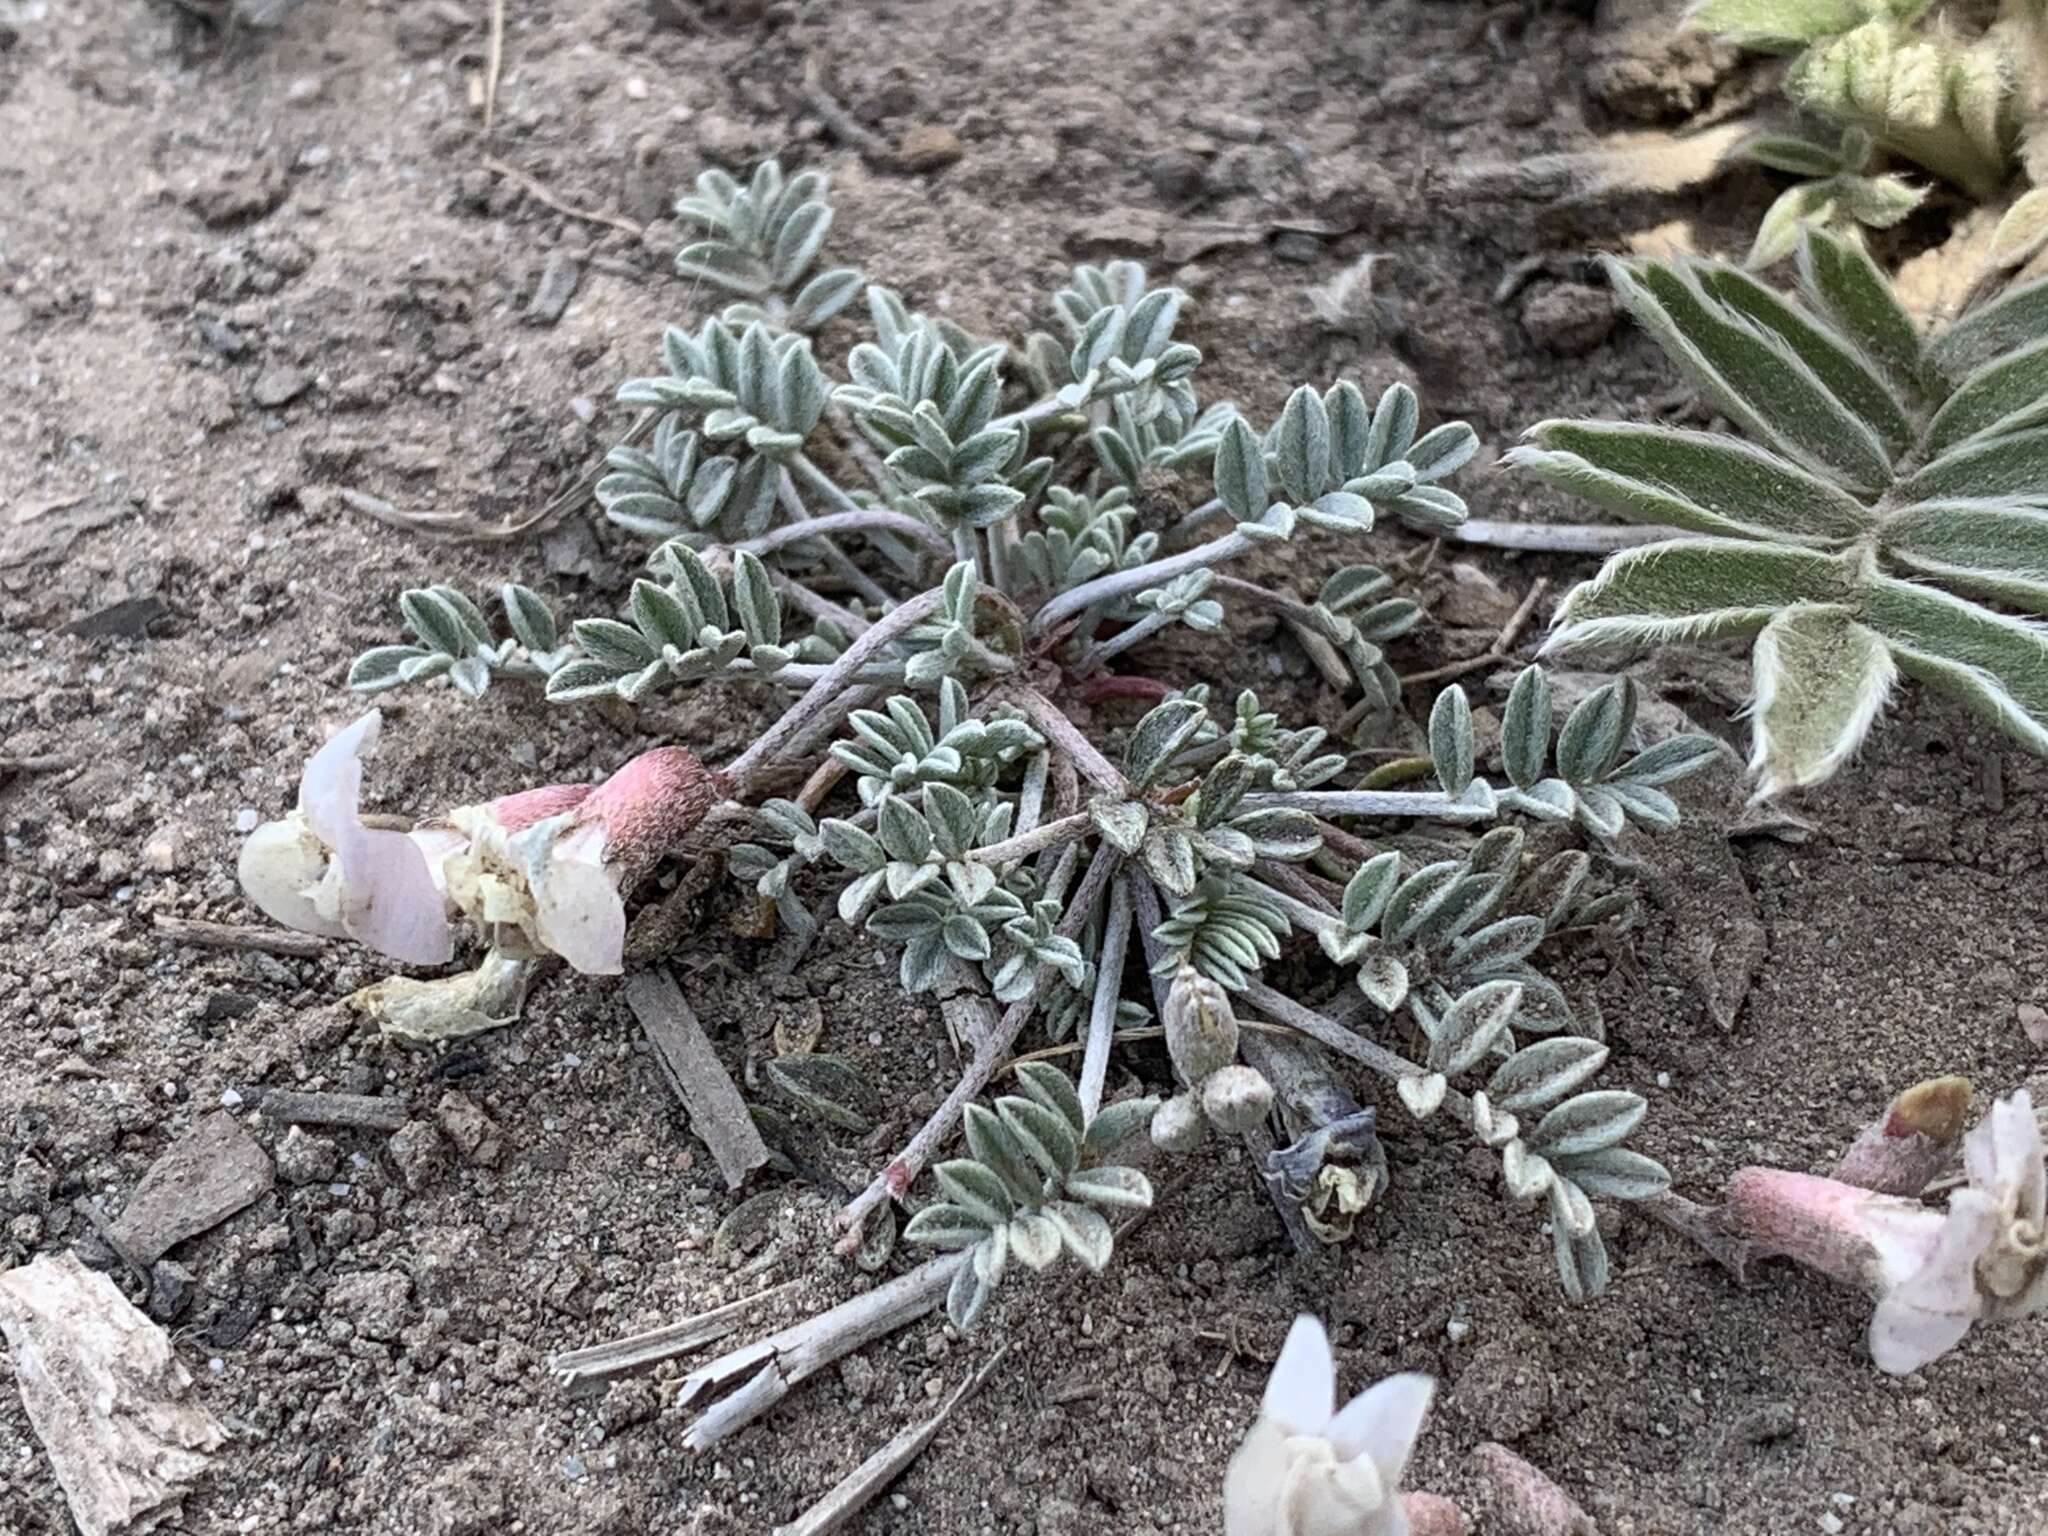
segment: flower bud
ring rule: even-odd
[[[1183,1093],[1167,1100],[1156,1110],[1150,1123],[1150,1138],[1158,1148],[1170,1154],[1182,1155],[1193,1151],[1204,1138],[1206,1127],[1201,1107],[1192,1093]]]
[[[1168,994],[1163,1014],[1167,1050],[1182,1079],[1192,1087],[1201,1085],[1212,1073],[1233,1063],[1237,1058],[1239,1030],[1227,991],[1217,983],[1184,964],[1178,972]]]
[[[1209,1074],[1202,1088],[1202,1107],[1211,1125],[1224,1134],[1240,1135],[1264,1123],[1273,1106],[1273,1091],[1267,1079],[1254,1068],[1231,1064]]]

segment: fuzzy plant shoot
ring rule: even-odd
[[[1783,86],[1793,105],[1845,130],[1839,151],[1792,136],[1773,135],[1750,141],[1751,159],[1812,179],[1790,188],[1769,211],[1752,257],[1758,265],[1790,255],[1799,226],[1854,225],[1889,227],[1910,212],[1924,193],[1893,176],[1871,174],[1871,150],[1894,155],[1984,202],[2004,208],[1988,254],[1992,274],[2025,267],[2048,248],[2048,6],[2041,0],[2005,0],[1995,9],[1925,0],[1897,5],[1884,0],[1702,0],[1690,11],[1690,24],[1746,48],[1790,56]]]
[[[1953,697],[2039,754],[2048,748],[2048,529],[2048,280],[2015,288],[1932,336],[1922,336],[1860,245],[1811,230],[1800,239],[1798,296],[1785,296],[1735,267],[1706,261],[1611,263],[1610,276],[1624,302],[1708,403],[1742,430],[1742,436],[1616,422],[1550,421],[1536,426],[1509,462],[1626,518],[1675,531],[1672,536],[1616,554],[1559,607],[1550,651],[1732,637],[1753,639],[1752,767],[1762,796],[1823,782],[1851,758],[1883,711],[1902,674]]]
[[[1385,518],[1434,535],[1466,518],[1450,480],[1478,447],[1464,423],[1430,425],[1404,386],[1370,400],[1350,381],[1296,387],[1268,426],[1198,395],[1199,350],[1178,337],[1187,301],[1130,262],[1080,268],[1052,300],[1056,327],[1013,349],[920,313],[887,288],[865,288],[867,329],[835,381],[816,357],[817,324],[852,316],[860,281],[840,268],[814,274],[831,216],[822,177],[769,166],[743,184],[712,172],[678,211],[705,232],[680,267],[736,302],[662,342],[660,371],[619,390],[642,413],[595,492],[613,523],[652,542],[645,571],[613,609],[562,623],[526,588],[504,590],[505,638],[452,587],[421,587],[400,601],[415,644],[372,650],[350,675],[357,690],[530,681],[554,704],[636,704],[705,684],[766,694],[769,718],[746,749],[714,767],[681,745],[654,747],[603,783],[524,789],[434,818],[410,835],[363,829],[355,801],[372,724],[314,757],[298,816],[251,839],[244,885],[275,919],[434,965],[469,924],[487,944],[493,983],[394,979],[362,1001],[387,1029],[442,1035],[504,1022],[546,958],[598,975],[625,968],[626,900],[661,861],[685,850],[717,857],[797,954],[834,920],[888,952],[905,992],[981,1000],[965,1063],[941,1104],[839,1215],[849,1249],[929,1170],[939,1190],[904,1233],[942,1251],[949,1311],[962,1328],[986,1315],[1009,1268],[1108,1261],[1112,1211],[1147,1207],[1153,1188],[1116,1150],[1134,1131],[1176,1156],[1212,1135],[1247,1138],[1284,1216],[1334,1242],[1389,1185],[1376,1095],[1343,1075],[1365,1069],[1414,1117],[1446,1112],[1503,1161],[1508,1199],[1542,1213],[1567,1294],[1597,1295],[1608,1271],[1591,1202],[1662,1192],[1664,1169],[1626,1145],[1647,1105],[1595,1082],[1610,1055],[1597,1017],[1545,973],[1545,954],[1633,911],[1617,843],[1678,821],[1667,787],[1716,757],[1705,737],[1642,742],[1634,684],[1619,679],[1564,711],[1534,668],[1511,692],[1496,776],[1462,689],[1410,702],[1385,650],[1424,618],[1387,571],[1360,558]],[[1376,788],[1324,728],[1286,724],[1255,697],[1162,680],[1170,634],[1253,622],[1295,637],[1371,743],[1410,741],[1419,707],[1433,785]],[[1155,1014],[1165,1026],[1170,1091],[1106,1104],[1112,1056]],[[770,1079],[825,1117],[854,1068],[822,1056]],[[1079,1067],[1017,1063],[1018,1092],[988,1099],[1030,1028]],[[1269,573],[1306,562],[1328,575],[1296,592]],[[1231,568],[1265,553],[1257,580]]]

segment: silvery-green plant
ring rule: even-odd
[[[1616,292],[1697,389],[1743,436],[1604,421],[1545,421],[1508,460],[1625,518],[1670,529],[1673,536],[1613,555],[1596,578],[1573,589],[1558,612],[1550,650],[1753,636],[1753,766],[1762,795],[1825,781],[1858,749],[1904,674],[1959,700],[2039,754],[2048,747],[2048,550],[2048,281],[2014,288],[1933,336],[1922,336],[1862,247],[1818,230],[1801,236],[1798,296],[1780,294],[1734,266],[1700,261],[1610,263]]]
[[[1113,1252],[1114,1231],[1105,1211],[1145,1211],[1154,1203],[1151,1183],[1138,1169],[1102,1161],[1147,1124],[1157,1101],[1129,1099],[1090,1115],[1067,1074],[1045,1062],[1022,1062],[1016,1070],[1021,1094],[997,1097],[991,1107],[970,1103],[963,1114],[969,1156],[937,1164],[932,1173],[943,1199],[920,1208],[903,1229],[906,1241],[963,1254],[945,1300],[949,1319],[964,1332],[977,1323],[1013,1260],[1033,1271],[1045,1271],[1067,1253],[1093,1273],[1105,1268]]]
[[[1866,129],[1852,126],[1844,129],[1834,147],[1794,133],[1757,133],[1739,143],[1734,156],[1780,171],[1809,178],[1787,189],[1773,203],[1762,220],[1745,264],[1753,270],[1769,268],[1793,254],[1804,227],[1833,228],[1852,234],[1856,228],[1892,229],[1923,204],[1928,190],[1897,175],[1872,171],[1874,142]]]
[[[1136,1111],[1102,1102],[1119,1035],[1194,987],[1295,1032],[1281,1096],[1254,1062],[1167,1054],[1209,1128],[1284,1137],[1267,1173],[1335,1236],[1386,1181],[1372,1120],[1323,1052],[1391,1078],[1417,1114],[1450,1105],[1509,1166],[1511,1197],[1549,1202],[1567,1290],[1589,1295],[1604,1275],[1586,1197],[1641,1193],[1662,1177],[1621,1147],[1642,1102],[1579,1091],[1607,1058],[1595,1021],[1537,969],[1539,948],[1621,909],[1601,877],[1626,826],[1668,827],[1678,812],[1659,787],[1707,761],[1698,741],[1631,755],[1636,693],[1626,682],[1597,692],[1555,728],[1540,676],[1516,685],[1503,779],[1486,777],[1464,692],[1449,689],[1428,714],[1433,789],[1354,791],[1352,759],[1322,728],[1287,725],[1248,691],[1228,700],[1119,669],[1172,659],[1157,639],[1264,614],[1334,656],[1361,698],[1364,729],[1392,740],[1405,700],[1384,649],[1423,618],[1380,566],[1345,562],[1385,516],[1439,534],[1466,517],[1449,481],[1478,447],[1465,423],[1425,426],[1415,393],[1397,385],[1372,402],[1351,382],[1295,388],[1269,427],[1198,398],[1199,351],[1177,336],[1186,301],[1130,263],[1081,269],[1053,301],[1060,328],[1013,353],[870,287],[867,329],[835,384],[817,361],[801,279],[828,222],[820,179],[763,172],[747,185],[708,177],[691,207],[717,233],[685,265],[747,301],[662,338],[662,371],[620,389],[643,417],[612,456],[597,498],[619,526],[660,541],[618,612],[577,619],[561,644],[519,598],[499,671],[530,666],[552,700],[645,702],[664,689],[713,682],[793,692],[752,745],[723,767],[697,771],[690,827],[723,830],[731,873],[799,947],[833,916],[890,951],[905,990],[987,1000],[967,1067],[944,1103],[841,1216],[851,1234],[910,1187],[966,1116],[972,1161],[940,1169],[945,1203],[910,1231],[971,1241],[953,1305],[970,1322],[1012,1254],[1034,1267],[1066,1247],[1092,1264],[1107,1257],[1104,1226],[1059,1204],[1113,1204],[1140,1184],[1085,1164]],[[437,587],[406,609],[433,656],[361,663],[363,687],[411,681],[498,646],[453,594]],[[1076,1081],[1047,1064],[1024,1069],[1026,1100],[969,1110],[1030,1024],[1082,1050]],[[1275,962],[1316,956],[1311,940],[1343,967],[1341,994],[1311,1008],[1266,984]],[[1331,573],[1311,593],[1229,575],[1232,561],[1287,544]],[[1079,702],[1122,695],[1153,701],[1128,727]],[[1554,823],[1567,845],[1533,856],[1522,823]],[[516,859],[569,823],[559,816],[506,846]],[[1066,1126],[1033,1152],[1022,1132],[1051,1112]]]

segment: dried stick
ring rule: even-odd
[[[304,958],[316,956],[327,951],[328,942],[324,937],[296,933],[287,930],[245,927],[180,918],[159,914],[152,919],[155,931],[170,942],[205,948],[264,953]]]
[[[1128,871],[1125,878],[1115,881],[1111,890],[1093,997],[1085,1051],[1078,1086],[1084,1118],[1092,1118],[1101,1107],[1129,937],[1133,919],[1130,885],[1141,876]]]
[[[1093,827],[1093,819],[1086,813],[1077,813],[1049,822],[1043,822],[1004,841],[971,850],[969,855],[976,861],[990,866],[1026,859],[1046,849],[1061,846],[1086,836]],[[1041,774],[1040,783],[1042,794],[1043,778]]]
[[[280,1125],[321,1125],[394,1132],[409,1120],[409,1108],[403,1098],[270,1089],[250,1091],[263,1118]]]
[[[726,771],[739,792],[758,771],[775,761],[794,738],[858,676],[869,660],[939,608],[944,599],[943,589],[934,588],[904,602],[861,634],[796,703],[781,715],[757,741],[729,765]]]
[[[1548,586],[1548,578],[1538,578],[1483,655],[1403,677],[1398,680],[1404,688],[1410,685],[1457,678],[1506,660],[1513,646]]]
[[[483,162],[484,167],[512,182],[536,201],[556,212],[579,221],[604,225],[639,238],[645,235],[645,228],[623,217],[577,207],[558,196],[535,177],[495,158],[486,158]]]
[[[802,81],[803,100],[834,136],[880,171],[900,173],[905,167],[895,148],[880,136],[860,123],[838,100],[826,83],[818,55],[813,54],[806,57]]]
[[[502,69],[505,26],[505,0],[492,0],[489,19],[486,71],[484,86],[484,133],[487,137],[493,125],[495,104]]]
[[[913,517],[884,508],[865,508],[808,517],[805,521],[785,524],[733,547],[759,557],[806,540],[844,532],[891,532],[901,534],[923,547],[928,554],[942,561],[950,556],[951,548],[935,530]]]
[[[679,1405],[687,1407],[711,1389],[727,1385],[749,1371],[755,1372],[743,1387],[694,1419],[686,1432],[685,1445],[699,1453],[718,1444],[778,1403],[795,1385],[853,1351],[928,1314],[939,1306],[964,1255],[947,1253],[875,1289],[849,1299],[834,1308],[711,1361],[686,1377],[677,1397]]]
[[[1604,525],[1565,525],[1469,520],[1455,528],[1446,530],[1440,536],[1461,543],[1524,551],[1563,553],[1609,553],[1680,536],[1680,530],[1667,527],[1635,527]]]
[[[1121,772],[1104,757],[1058,706],[1034,689],[1018,687],[1008,695],[1024,712],[1034,726],[1087,778],[1100,789],[1112,795],[1121,796],[1128,790]]]
[[[662,970],[647,970],[630,975],[625,984],[625,999],[652,1045],[669,1083],[690,1113],[691,1130],[708,1145],[729,1189],[738,1190],[750,1170],[768,1163],[770,1155],[740,1093],[720,1061],[674,978]]]
[[[591,1382],[603,1382],[652,1370],[664,1361],[735,1332],[743,1313],[804,1283],[799,1279],[783,1283],[676,1323],[555,1355],[549,1365],[560,1385],[569,1390]]]
[[[1280,808],[1300,809],[1321,817],[1340,815],[1383,817],[1397,816],[1439,819],[1473,815],[1471,808],[1440,792],[1298,790],[1282,792],[1261,792],[1246,795],[1241,803],[1245,810]]]
[[[826,1536],[840,1529],[890,1483],[925,1449],[961,1403],[974,1393],[1009,1353],[1010,1345],[1005,1345],[962,1383],[929,1420],[898,1433],[795,1521],[777,1527],[772,1536]]]
[[[898,1155],[838,1214],[837,1220],[845,1232],[838,1249],[848,1253],[858,1246],[865,1219],[877,1207],[904,1194],[963,1115],[966,1104],[984,1089],[1036,1009],[1038,987],[1033,991],[1007,1007],[994,1028],[981,1038],[958,1083]],[[1057,931],[1068,939],[1078,935],[1094,902],[1122,860],[1114,849],[1099,845]]]

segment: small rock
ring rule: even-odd
[[[694,126],[698,148],[705,158],[729,171],[745,174],[761,156],[763,144],[756,130],[718,112],[703,112],[694,119]]]
[[[241,224],[262,217],[281,205],[289,190],[288,176],[275,160],[265,159],[248,164],[229,166],[188,186],[182,200],[209,228]]]
[[[1264,127],[1260,120],[1245,115],[1217,110],[1202,109],[1190,114],[1186,121],[1188,126],[1199,132],[1240,143],[1253,143],[1263,137]]]
[[[1518,600],[1477,565],[1460,561],[1449,567],[1450,586],[1433,606],[1434,617],[1444,626],[1479,629],[1497,633],[1515,611]]]
[[[2019,1023],[2030,1042],[2037,1046],[2048,1046],[2048,1010],[2033,1004],[2020,1004],[2017,1011]]]
[[[409,1122],[393,1134],[388,1144],[388,1150],[408,1189],[418,1191],[433,1182],[444,1169],[446,1158],[446,1145],[439,1130],[431,1122],[415,1120]]]
[[[337,1145],[330,1139],[309,1134],[295,1124],[288,1129],[276,1152],[277,1172],[286,1182],[297,1185],[332,1182],[339,1172],[341,1159]]]
[[[1204,165],[1201,157],[1186,149],[1174,149],[1152,156],[1144,164],[1144,172],[1162,202],[1176,206],[1192,202],[1202,194]]]
[[[404,1273],[388,1272],[356,1272],[339,1278],[326,1293],[325,1305],[350,1322],[359,1334],[370,1339],[388,1342],[395,1340],[405,1323],[409,1305],[410,1283]]]
[[[1501,1340],[1479,1346],[1455,1381],[1454,1398],[1459,1408],[1493,1440],[1511,1441],[1529,1434],[1541,1425],[1550,1406],[1551,1390],[1549,1363],[1545,1352]]]
[[[427,0],[427,3],[411,3],[398,8],[396,39],[400,51],[408,58],[421,59],[443,51],[470,29],[472,22],[468,9],[456,0]]]
[[[580,281],[580,264],[575,257],[563,250],[555,250],[547,259],[537,286],[526,312],[529,323],[552,327],[561,318]]]
[[[1277,259],[1302,264],[1310,264],[1320,259],[1323,251],[1322,241],[1315,236],[1301,231],[1284,231],[1274,239],[1272,249]]]
[[[78,618],[66,627],[65,633],[83,638],[141,639],[146,637],[150,625],[165,616],[168,611],[161,598],[151,594],[122,599]]]
[[[231,1115],[218,1110],[205,1116],[152,1164],[111,1229],[116,1240],[140,1263],[155,1263],[173,1244],[212,1227],[252,1203],[272,1187],[275,1175],[268,1155]]]
[[[1609,290],[1576,283],[1554,283],[1536,287],[1522,309],[1522,321],[1532,341],[1562,356],[1576,356],[1589,352],[1604,342],[1614,329],[1618,319],[1617,303]]]
[[[1159,222],[1154,215],[1135,209],[1121,209],[1107,214],[1079,219],[1070,228],[1067,239],[1068,248],[1075,256],[1129,256],[1149,253],[1159,245]]]
[[[318,76],[302,76],[293,79],[287,86],[283,97],[289,105],[304,105],[319,101],[325,84]]]
[[[1744,1413],[1734,1424],[1734,1435],[1746,1444],[1761,1445],[1792,1438],[1798,1431],[1797,1413],[1789,1402],[1777,1401],[1763,1404]]]
[[[266,409],[276,409],[295,399],[309,388],[312,381],[309,375],[298,369],[287,366],[277,366],[266,370],[257,380],[253,388],[251,397],[255,404]]]
[[[161,1260],[151,1270],[147,1312],[153,1320],[166,1325],[176,1322],[190,1308],[199,1286],[195,1272],[172,1260]]]
[[[154,873],[165,874],[171,873],[183,867],[186,835],[184,829],[175,825],[166,825],[153,832],[144,843],[141,856],[144,868]]]
[[[212,1023],[244,1017],[254,1012],[260,1001],[250,994],[229,989],[224,989],[210,994],[201,1011],[201,1022]]]
[[[898,148],[898,161],[906,171],[920,174],[938,170],[957,162],[964,154],[961,141],[952,129],[941,125],[918,124],[907,131]]]
[[[227,324],[207,316],[198,316],[195,321],[195,326],[204,342],[220,356],[231,359],[238,357],[246,350],[246,343],[237,331]]]
[[[465,1158],[486,1167],[496,1167],[502,1156],[502,1144],[496,1125],[472,1099],[459,1091],[449,1091],[443,1095],[436,1107],[436,1117],[441,1129]]]

